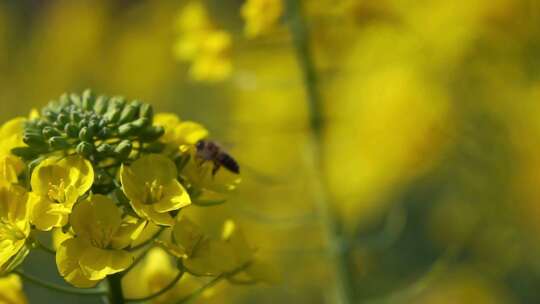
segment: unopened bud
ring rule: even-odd
[[[115,153],[121,158],[127,158],[131,152],[132,149],[132,145],[130,141],[128,140],[124,140],[118,144],[114,150]]]
[[[69,147],[70,145],[68,141],[64,137],[60,136],[54,136],[49,139],[49,144],[52,149],[65,149]]]

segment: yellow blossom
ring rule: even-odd
[[[5,122],[0,128],[0,155],[7,155],[11,154],[11,149],[18,147],[25,146],[22,139],[23,135],[24,122],[27,120],[23,117],[18,117]]]
[[[79,156],[69,156],[62,158],[54,157],[42,161],[34,170],[31,177],[31,183],[32,189],[31,198],[33,205],[31,222],[40,230],[49,230],[55,227],[63,227],[67,222],[73,206],[79,198],[90,189],[94,180],[94,175],[93,168],[90,162]]]
[[[28,194],[22,187],[14,185],[5,185],[0,187],[0,274],[8,272],[20,264],[29,251],[26,245],[27,238],[29,237],[30,231],[28,200]]]
[[[171,226],[174,222],[174,217],[168,212],[178,210],[191,204],[190,196],[177,179],[177,172],[175,164],[165,156],[156,154],[149,154],[138,159],[129,166],[122,166],[120,170],[120,176],[122,188],[132,207],[137,214],[144,219],[149,220],[159,225]]]
[[[183,215],[173,228],[172,235],[172,243],[168,244],[168,250],[176,256],[183,259],[183,263],[186,268],[191,273],[199,275],[218,275],[224,273],[229,273],[241,270],[237,275],[242,275],[251,280],[273,282],[277,281],[279,276],[275,270],[255,256],[255,250],[247,242],[243,233],[234,222],[230,220],[226,221],[222,233],[222,237],[217,240],[211,238],[203,234],[199,226]]]
[[[241,8],[241,14],[245,22],[244,32],[247,37],[251,38],[256,37],[269,31],[279,20],[283,13],[283,5],[282,0],[247,0]]]
[[[26,119],[22,117],[18,117],[8,121],[0,127],[0,182],[15,183],[18,181],[18,176],[23,170],[25,166],[21,159],[11,154],[12,148],[20,147],[25,145],[22,140],[23,129]]]
[[[157,113],[154,118],[154,123],[159,126],[162,126],[165,130],[165,132],[161,139],[162,142],[172,147],[173,151],[179,149],[184,150],[193,145],[200,140],[206,138],[208,135],[208,130],[198,123],[191,121],[181,121],[177,115],[172,113]]]
[[[57,251],[56,260],[59,271],[66,281],[75,286],[82,288],[94,286],[108,275],[120,272],[129,267],[133,261],[132,255],[123,249],[130,243],[125,241],[131,236],[123,234],[121,211],[110,198],[102,195],[93,195],[92,197],[77,204],[73,210],[70,220],[75,236],[62,242]],[[119,235],[123,236],[120,240]]]
[[[144,259],[142,263],[138,265],[125,276],[123,280],[123,286],[127,297],[134,298],[144,297],[158,292],[170,284],[180,272],[174,260],[168,255],[166,251],[156,246],[150,250]],[[173,303],[179,299],[186,297],[200,289],[203,283],[193,276],[186,273],[184,273],[176,285],[160,296],[151,300],[151,303],[157,304],[162,303]],[[208,288],[201,294],[201,300],[210,298],[214,293],[214,288]]]
[[[13,155],[0,155],[0,183],[17,183],[19,174],[24,170],[25,166],[21,159]],[[0,144],[1,147],[1,141]]]
[[[178,59],[193,63],[189,71],[192,78],[199,81],[220,81],[225,79],[232,73],[232,65],[229,53],[231,48],[231,37],[229,33],[216,28],[212,23],[206,9],[200,1],[193,1],[184,7],[178,18],[178,30],[180,38],[174,46],[174,52]]]
[[[10,275],[0,278],[0,303],[11,304],[24,304],[28,303],[27,299],[23,291],[22,283],[20,277],[14,274],[10,274]]]

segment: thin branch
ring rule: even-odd
[[[54,255],[56,255],[56,251],[43,244],[38,240],[34,238],[34,242],[37,247],[38,248],[42,250],[47,253]]]
[[[193,293],[179,300],[176,304],[183,304],[190,303],[195,300],[201,295],[208,289],[211,288],[219,283],[224,279],[229,278],[245,270],[252,263],[248,262],[234,271],[228,273],[224,273],[216,277],[204,285]]]
[[[125,302],[144,302],[149,301],[162,295],[172,289],[182,277],[183,276],[185,272],[184,271],[180,271],[174,279],[167,285],[162,289],[157,292],[147,296],[139,298],[125,299]]]
[[[315,197],[317,207],[320,217],[321,223],[324,228],[324,238],[328,245],[328,254],[336,285],[335,304],[347,304],[352,302],[350,276],[347,265],[347,252],[342,249],[342,236],[335,212],[327,198],[327,190],[322,178],[323,172],[323,122],[322,99],[319,90],[318,79],[312,52],[309,42],[309,30],[304,17],[301,0],[287,0],[287,20],[292,38],[297,60],[302,73],[306,96],[306,101],[309,111],[309,123],[311,131],[312,157],[313,166],[315,171],[315,188],[318,192]]]
[[[153,242],[165,229],[164,227],[160,227],[159,230],[146,241],[138,245],[132,247],[128,249],[128,251],[133,252],[145,247],[147,245]]]
[[[14,273],[18,274],[22,278],[27,281],[36,285],[52,290],[62,293],[68,294],[72,294],[86,296],[99,296],[107,294],[107,292],[101,289],[95,288],[86,289],[82,289],[64,286],[44,281],[32,275],[26,273],[21,270],[15,270]]]

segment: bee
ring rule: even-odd
[[[220,146],[214,142],[209,140],[200,140],[195,144],[196,152],[196,157],[202,161],[202,162],[209,161],[213,162],[212,176],[216,176],[215,175],[222,166],[231,172],[238,174],[240,173],[240,169],[238,164],[236,160],[228,154],[222,150]]]

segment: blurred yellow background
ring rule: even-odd
[[[281,281],[268,285],[239,286],[221,285],[200,303],[337,303],[333,292],[341,288],[329,250],[337,250],[346,270],[343,274],[350,303],[540,303],[537,287],[540,282],[540,52],[540,4],[535,0],[419,1],[377,0],[302,0],[322,103],[322,134],[318,148],[309,125],[310,113],[303,73],[287,22],[288,6],[283,2],[281,18],[254,38],[244,33],[243,0],[203,1],[209,22],[205,27],[218,34],[199,63],[198,67],[177,56],[178,48],[192,42],[184,11],[190,0],[134,1],[4,0],[0,2],[0,120],[5,120],[41,107],[64,92],[92,88],[95,92],[140,99],[153,104],[157,111],[175,112],[183,119],[196,120],[208,126],[212,138],[222,143],[240,163],[243,182],[227,204],[201,212],[213,230],[228,216],[240,222],[259,253],[281,273]],[[24,287],[30,303],[75,302],[75,297],[51,295],[49,291],[25,283]],[[316,203],[325,194],[331,217],[340,238],[330,245],[327,241],[328,226]],[[53,261],[36,253],[29,263],[60,282]],[[215,72],[209,81],[192,76]],[[320,150],[322,168],[317,168],[316,149]],[[219,63],[219,70],[209,70]]]

